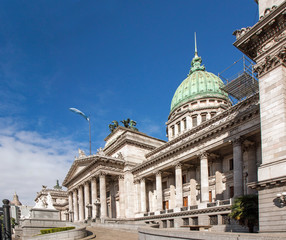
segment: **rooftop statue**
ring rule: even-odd
[[[63,187],[59,185],[59,180],[57,180],[56,185],[55,184],[54,189],[61,190],[62,188]]]
[[[112,133],[118,126],[119,126],[118,121],[114,120],[113,122],[112,120],[112,124],[109,124],[109,128]]]

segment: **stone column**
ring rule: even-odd
[[[79,204],[78,202],[79,208],[79,221],[84,221],[84,209],[83,194],[83,187],[81,184],[78,189],[78,198]]]
[[[196,191],[197,193],[196,186],[197,185],[196,178],[196,170],[194,166],[190,171],[190,205],[193,206],[191,205],[195,205],[197,204],[196,197],[197,196]]]
[[[87,182],[89,181],[85,182],[84,187],[84,203],[85,215],[85,219],[88,219],[89,215],[89,208],[87,207],[90,203],[90,191],[89,182]]]
[[[140,198],[140,182],[139,180],[135,180],[134,182],[135,188],[135,213],[139,213],[141,209],[140,204],[141,199]]]
[[[200,182],[201,184],[200,188],[201,196],[201,202],[209,202],[209,191],[208,168],[208,154],[207,152],[203,152],[200,156]]]
[[[100,188],[100,195],[101,211],[101,218],[106,218],[107,216],[107,210],[106,193],[106,175],[103,173],[102,172],[99,176]]]
[[[124,182],[124,176],[120,175],[118,179],[119,183],[118,181],[119,187],[119,205],[120,211],[119,209],[120,217],[121,218],[125,218],[125,199]]]
[[[73,192],[71,191],[69,191],[68,194],[69,211],[68,213],[69,215],[69,220],[72,221],[73,221],[73,211],[74,213],[73,204]]]
[[[175,167],[176,186],[176,207],[182,207],[183,205],[183,192],[182,175],[182,164],[180,163],[178,163]]]
[[[242,142],[241,138],[238,138],[233,141],[233,162],[234,168],[233,172],[234,190],[234,198],[243,195],[243,168],[242,149]]]
[[[72,220],[77,221],[79,220],[78,209],[78,194],[76,188],[73,192],[73,203],[74,215],[74,219]]]
[[[246,149],[247,153],[248,166],[248,170],[247,183],[256,182],[257,180],[257,165],[256,154],[256,150],[255,143],[252,143],[248,145]],[[247,194],[254,194],[258,192],[254,189],[247,188]]]
[[[140,181],[141,195],[140,193],[141,197],[141,212],[143,213],[147,212],[146,203],[146,187],[145,178],[142,178]]]
[[[156,174],[156,183],[157,199],[157,210],[159,211],[163,210],[163,200],[162,183],[162,172],[160,171],[159,170]]]
[[[93,177],[91,181],[91,187],[92,203],[92,218],[95,219],[96,217],[96,205],[95,205],[97,201],[97,195],[98,197],[97,188],[97,178],[95,177]]]
[[[217,158],[213,164],[213,165],[215,172],[215,188],[216,200],[223,200],[223,184],[222,167],[222,163],[221,159]]]

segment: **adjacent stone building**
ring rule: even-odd
[[[133,221],[137,223],[159,223],[161,227],[178,227],[182,225],[212,225],[213,230],[223,231],[234,230],[235,225],[229,223],[228,215],[234,197],[259,192],[260,231],[285,231],[285,213],[283,199],[276,196],[286,190],[286,95],[285,62],[286,1],[261,1],[259,22],[252,27],[242,29],[235,32],[237,38],[235,45],[257,63],[256,68],[259,78],[260,93],[254,93],[233,106],[224,89],[224,84],[219,77],[206,71],[196,49],[189,74],[177,89],[172,100],[167,123],[168,142],[154,138],[143,133],[119,126],[105,139],[106,143],[103,149],[99,149],[95,155],[87,156],[81,151],[73,163],[63,183],[68,188],[69,220],[81,222],[90,219],[96,219],[102,222],[117,221]]]
[[[59,211],[59,215],[60,215],[59,219],[63,221],[67,221],[69,220],[68,207],[68,195],[66,191],[62,190],[62,188],[59,184],[58,180],[57,179],[57,184],[52,188],[54,189],[50,189],[45,186],[42,186],[42,190],[39,192],[38,192],[36,197],[35,200],[36,203],[40,200],[44,202],[46,202],[46,199],[49,193],[51,195],[53,203],[53,207],[57,210]]]

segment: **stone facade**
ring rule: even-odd
[[[259,79],[260,99],[261,135],[262,163],[258,169],[258,181],[253,181],[249,186],[259,191],[259,223],[261,232],[278,231],[285,231],[285,217],[286,211],[283,204],[278,205],[274,203],[280,200],[275,196],[285,191],[286,169],[286,74],[285,63],[286,59],[286,20],[285,16],[286,10],[286,1],[280,0],[259,1],[259,8],[260,18],[257,24],[249,28],[241,34],[237,34],[237,39],[234,45],[256,62],[255,70],[257,71]]]
[[[99,148],[95,155],[87,156],[81,151],[73,163],[63,183],[68,189],[69,209],[70,221],[80,222],[88,220],[100,221],[104,223],[125,221],[151,225],[156,224],[163,228],[179,227],[183,225],[212,225],[212,231],[237,231],[237,226],[228,219],[233,198],[247,194],[259,194],[259,223],[261,232],[274,231],[285,231],[285,212],[284,205],[275,195],[286,190],[286,91],[285,71],[286,49],[286,1],[260,1],[260,20],[255,26],[235,31],[237,39],[234,45],[257,63],[255,68],[258,73],[260,93],[256,93],[233,106],[221,93],[218,77],[206,72],[196,48],[190,73],[187,78],[175,93],[176,97],[167,121],[168,142],[154,138],[143,133],[119,126],[105,139],[106,143],[103,149]],[[193,85],[202,90],[200,95],[191,90]],[[207,87],[210,82],[213,87]],[[202,88],[198,84],[205,84]]]

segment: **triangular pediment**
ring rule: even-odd
[[[84,158],[86,159],[76,159],[73,163],[71,167],[68,172],[68,173],[63,183],[64,186],[66,186],[64,185],[75,177],[81,172],[88,166],[89,166],[93,159],[89,158]]]

